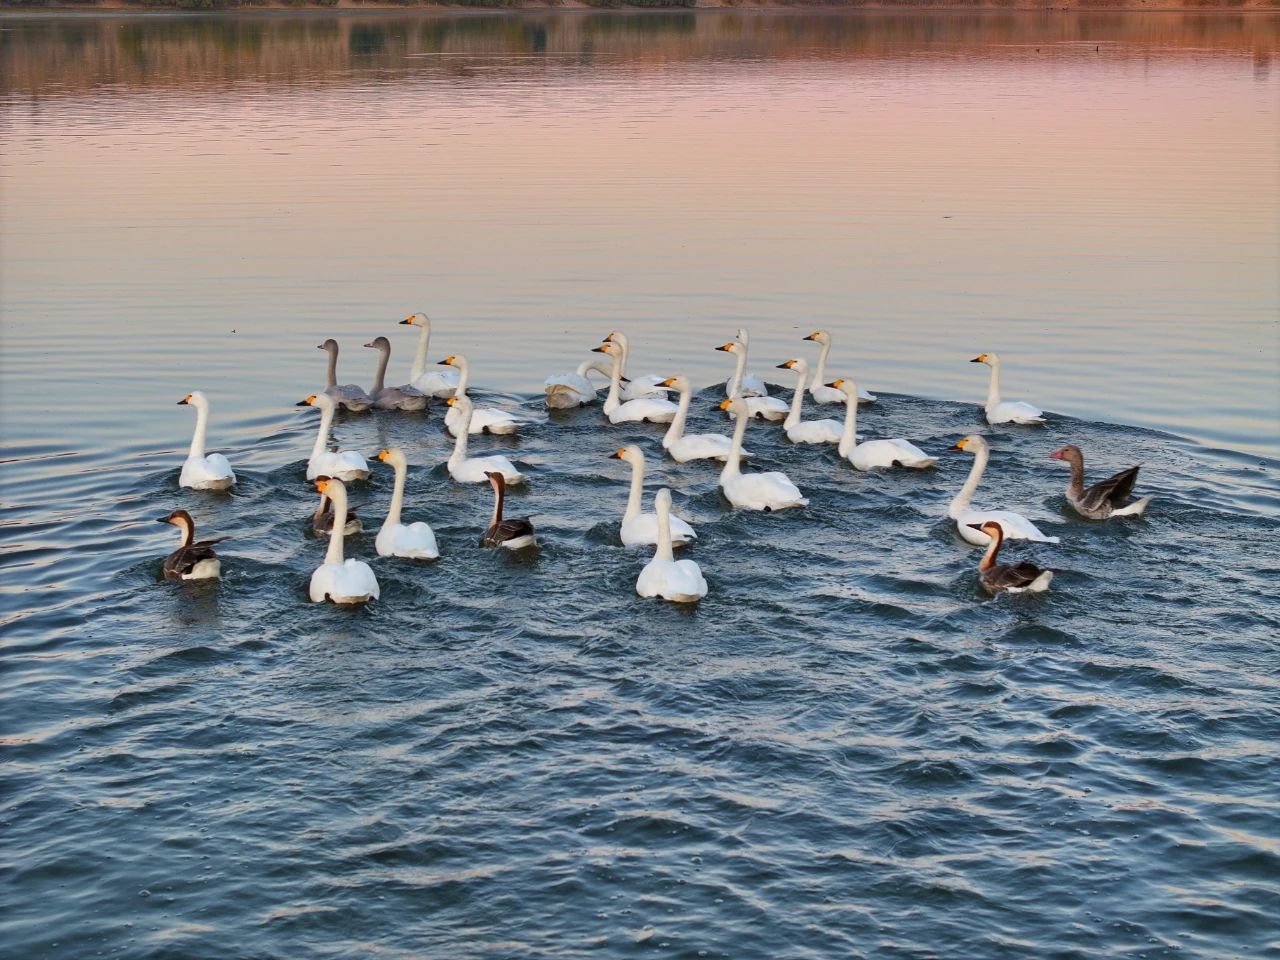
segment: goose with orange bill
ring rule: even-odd
[[[1080,448],[1074,445],[1068,445],[1050,454],[1050,458],[1063,461],[1070,466],[1071,478],[1066,491],[1066,498],[1076,512],[1087,519],[1105,520],[1111,517],[1142,515],[1152,498],[1148,496],[1129,502],[1141,466],[1133,466],[1091,486],[1085,487],[1084,456]]]

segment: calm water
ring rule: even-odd
[[[1280,15],[1066,14],[531,14],[0,18],[4,618],[1,954],[17,957],[1026,957],[1258,957],[1280,949],[1280,746],[1277,436]],[[785,469],[814,501],[806,511],[771,517],[726,511],[710,467],[661,460],[658,429],[603,426],[598,408],[546,417],[534,392],[613,328],[632,333],[635,370],[722,380],[729,366],[713,349],[742,324],[752,329],[755,369],[813,351],[798,339],[819,325],[835,331],[834,372],[854,374],[884,398],[859,420],[865,436],[908,436],[933,453],[981,426],[986,371],[964,361],[987,349],[1006,357],[1006,391],[1053,412],[1045,430],[989,430],[996,454],[978,501],[1027,512],[1064,544],[1009,550],[1062,570],[1046,597],[985,601],[944,510],[970,463],[958,453],[923,475],[854,475],[831,451],[791,448],[774,427],[752,426],[748,440],[764,469]],[[476,441],[520,461],[533,480],[514,508],[534,514],[544,549],[522,560],[479,549],[488,493],[449,482],[439,415],[342,417],[334,430],[346,448],[405,447],[412,463],[409,511],[435,526],[445,555],[433,566],[376,560],[383,600],[360,612],[308,604],[305,585],[325,546],[304,533],[312,496],[302,478],[317,418],[292,404],[321,384],[324,336],[344,344],[340,378],[369,384],[372,336],[392,338],[394,383],[404,379],[415,338],[394,322],[418,308],[437,319],[432,354],[466,353],[487,401],[522,408],[536,420],[520,439]],[[635,598],[632,585],[647,553],[617,543],[626,474],[607,454],[632,440],[650,452],[650,491],[666,484],[702,537],[694,550],[712,594],[693,612]],[[1087,525],[1066,512],[1051,449],[1079,442],[1099,473],[1139,462],[1154,504],[1144,520]],[[185,589],[156,580],[171,537],[151,520],[183,505],[210,535],[230,534],[221,586]],[[242,478],[232,497],[178,493],[175,480],[194,418],[173,402],[193,388],[214,398],[213,440]],[[372,530],[386,505],[390,477],[380,472],[353,494]],[[697,429],[722,428],[710,389],[695,401]],[[371,558],[369,533],[348,549]]]

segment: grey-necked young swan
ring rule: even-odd
[[[339,350],[336,340],[329,338],[316,348],[326,351],[328,357],[327,372],[327,384],[324,392],[333,400],[335,404],[353,412],[363,412],[369,410],[373,403],[372,399],[362,388],[355,384],[338,385],[336,378],[336,368]]]
[[[169,579],[190,580],[221,578],[221,562],[212,546],[230,538],[225,536],[201,541],[195,541],[195,522],[187,511],[178,508],[166,517],[158,518],[157,522],[175,525],[183,533],[180,547],[166,558],[163,565],[164,576]]]
[[[373,405],[379,409],[396,409],[404,411],[421,411],[427,407],[427,395],[408,384],[395,387],[385,387],[384,382],[391,351],[390,341],[384,336],[380,336],[363,346],[379,350],[379,358],[371,394]]]

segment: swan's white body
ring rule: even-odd
[[[524,477],[506,456],[467,457],[468,439],[470,433],[469,422],[471,415],[471,402],[460,389],[456,396],[449,398],[447,402],[451,408],[460,410],[459,430],[457,431],[454,450],[448,462],[449,473],[456,481],[468,483],[489,483],[486,472],[500,472],[509,486],[524,482]]]
[[[572,409],[593,403],[599,398],[597,389],[586,374],[594,371],[609,376],[611,371],[611,365],[603,359],[592,358],[581,363],[575,373],[549,377],[544,382],[546,406],[553,409]]]
[[[995,353],[984,353],[970,362],[980,362],[989,365],[991,370],[987,400],[984,408],[987,421],[991,424],[1012,423],[1027,425],[1041,425],[1045,422],[1043,411],[1027,403],[1020,401],[1001,400],[1000,391],[1000,358]]]
[[[628,502],[623,516],[620,533],[622,542],[628,546],[657,544],[659,540],[659,519],[656,513],[642,513],[643,486],[645,471],[644,455],[638,447],[632,445],[617,451],[613,456],[628,463],[631,467],[631,478]],[[696,533],[687,522],[677,517],[670,518],[669,533],[672,540],[676,545],[682,545],[696,539]]]
[[[731,399],[736,396],[747,398],[768,397],[768,384],[761,378],[746,372],[747,355],[749,350],[749,334],[744,328],[738,328],[736,340],[743,347],[740,352],[734,351],[737,361],[734,374],[725,382],[725,396]]]
[[[672,458],[681,463],[699,459],[714,459],[724,461],[728,456],[733,444],[729,436],[718,434],[683,434],[692,395],[692,386],[685,376],[677,376],[664,380],[664,385],[679,391],[677,411],[662,441],[664,449]],[[750,453],[743,451],[742,456],[751,457]]]
[[[334,415],[335,407],[334,401],[327,394],[315,394],[298,404],[318,407],[322,413],[315,443],[308,464],[306,477],[310,480],[326,476],[347,482],[368,479],[369,467],[364,457],[355,451],[328,451],[326,446]]]
[[[846,397],[839,389],[828,386],[826,382],[826,365],[832,346],[831,334],[825,330],[818,330],[803,339],[816,342],[822,346],[809,390],[811,396],[817,404],[846,404]],[[877,397],[859,388],[858,395],[860,404],[876,401]]]
[[[789,411],[788,405],[779,399],[762,395],[762,390],[759,395],[741,396],[749,418],[776,421],[784,420]],[[727,392],[748,381],[745,370],[748,346],[739,338],[715,349],[733,354],[736,359],[735,374],[725,383]],[[733,407],[729,407],[729,417],[736,416]],[[762,381],[757,378],[753,378],[766,390]],[[746,330],[739,330],[739,337],[745,334]],[[735,395],[731,393],[729,399],[733,399]]]
[[[423,313],[419,312],[401,321],[400,325],[411,325],[419,327],[420,331],[419,339],[410,375],[410,385],[428,396],[444,398],[454,395],[459,379],[459,372],[455,368],[440,369],[436,367],[428,369],[427,364],[431,330],[431,320]]]
[[[668,392],[661,386],[664,378],[652,375],[632,376],[629,381],[621,384],[619,396],[622,403],[638,399],[659,398],[666,398]],[[623,333],[614,330],[602,342],[618,344],[622,349],[621,376],[626,377],[629,358],[629,340]]]
[[[332,479],[318,483],[317,488],[332,501],[334,510],[334,523],[324,563],[313,572],[310,582],[309,594],[312,602],[322,602],[327,599],[337,604],[355,604],[378,598],[380,591],[378,581],[369,565],[356,559],[344,559],[343,552],[344,531],[346,521],[347,499],[345,488],[340,480]]]
[[[787,416],[783,424],[784,432],[793,443],[839,443],[843,430],[843,425],[840,421],[829,419],[806,421],[801,420],[803,402],[806,391],[807,363],[802,359],[794,359],[780,365],[780,368],[791,369],[797,374],[797,384]]]
[[[856,384],[852,380],[840,379],[833,382],[833,386],[846,394],[846,416],[838,448],[839,454],[850,462],[856,469],[863,470],[891,467],[903,467],[917,469],[933,467],[938,461],[907,440],[898,438],[858,442],[856,436],[857,409],[859,401]]]
[[[469,433],[516,434],[521,420],[500,409],[491,407],[477,407],[471,405]],[[454,396],[460,398],[466,398],[469,381],[469,368],[465,357],[458,355],[451,355],[439,363],[457,368],[460,373]],[[462,416],[455,404],[446,411],[445,424],[451,435],[458,436]]]
[[[991,543],[991,538],[980,529],[973,529],[970,525],[980,525],[993,521],[999,523],[1005,539],[1023,539],[1037,542],[1058,543],[1060,538],[1047,535],[1037,528],[1031,520],[1017,513],[1001,510],[983,510],[972,508],[970,504],[988,464],[990,455],[989,446],[981,436],[970,435],[957,442],[956,447],[974,454],[974,463],[965,482],[949,505],[948,516],[956,522],[957,530],[963,539],[972,545],[985,546]]]
[[[809,501],[786,475],[780,472],[742,473],[740,467],[743,439],[749,418],[746,414],[745,402],[741,397],[724,401],[722,407],[729,409],[736,406],[737,419],[730,454],[721,473],[719,483],[726,497],[735,507],[754,510],[773,511],[808,505]]]
[[[375,544],[378,555],[385,557],[392,556],[413,559],[436,559],[440,555],[435,536],[429,525],[421,521],[405,524],[401,522],[401,517],[407,473],[407,462],[402,451],[397,448],[381,451],[378,459],[392,466],[395,472],[394,489],[387,516],[377,536]]]
[[[607,341],[593,350],[608,355],[612,360],[609,391],[605,399],[602,409],[611,423],[637,422],[670,423],[677,413],[677,406],[667,399],[654,397],[640,398],[621,402],[620,394],[624,349],[620,342]]]
[[[689,559],[675,560],[672,551],[673,537],[670,525],[670,491],[663,487],[655,496],[656,521],[658,535],[655,554],[640,573],[636,585],[637,595],[648,598],[656,597],[676,602],[694,602],[706,596],[708,587],[697,563]]]
[[[236,477],[226,457],[219,453],[206,454],[206,442],[209,411],[209,402],[203,393],[196,391],[185,396],[179,405],[190,405],[196,408],[197,416],[196,425],[188,456],[181,469],[179,483],[181,487],[202,490],[226,490],[235,483]]]

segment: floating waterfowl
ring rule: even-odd
[[[675,376],[663,381],[663,386],[677,390],[679,394],[676,414],[663,438],[663,447],[672,458],[681,463],[699,459],[714,459],[724,461],[733,445],[729,436],[717,434],[683,434],[692,395],[692,386],[685,376]],[[751,453],[744,451],[742,456],[750,458]]]
[[[995,425],[1009,422],[1026,425],[1040,425],[1045,422],[1043,411],[1025,402],[1002,400],[1000,393],[1000,358],[995,353],[983,353],[969,362],[987,364],[991,369],[988,394],[985,406],[985,415],[988,423]]]
[[[976,526],[990,542],[978,566],[981,585],[989,594],[1035,592],[1047,591],[1054,574],[1052,570],[1043,569],[1028,561],[1011,564],[998,563],[997,558],[1004,537],[1001,524],[993,519]]]
[[[502,473],[498,471],[489,471],[486,475],[495,493],[495,502],[491,522],[482,539],[482,547],[500,547],[513,550],[536,546],[536,541],[534,527],[528,517],[504,519],[503,514],[506,482]]]
[[[592,372],[597,372],[609,377],[611,372],[611,364],[602,358],[592,358],[582,362],[574,373],[549,377],[544,381],[545,402],[547,407],[553,409],[573,409],[593,403],[598,399],[598,390],[586,375]]]
[[[321,493],[316,511],[312,514],[311,521],[313,531],[318,535],[327,535],[332,532],[334,517],[332,504],[328,497]],[[362,532],[363,528],[362,522],[352,507],[348,506],[346,521],[343,532],[345,536],[352,536]]]
[[[737,361],[734,374],[725,383],[726,397],[731,399],[736,396],[751,398],[769,396],[768,384],[761,378],[746,371],[750,340],[748,331],[744,328],[738,328],[735,341],[742,346],[742,351],[734,351]]]
[[[368,479],[369,467],[364,457],[355,451],[327,451],[327,443],[335,411],[334,401],[326,394],[313,394],[299,402],[295,406],[313,406],[320,409],[321,416],[316,439],[307,467],[307,480],[314,480],[322,476],[334,477],[345,482]]]
[[[831,333],[821,329],[805,337],[803,340],[817,342],[822,346],[809,390],[810,394],[816,403],[825,404],[845,404],[846,398],[842,392],[826,385],[826,364],[832,345]],[[866,403],[875,401],[877,397],[859,388],[859,403]]]
[[[448,469],[451,476],[459,482],[477,483],[486,482],[488,472],[493,471],[502,473],[507,484],[512,485],[523,482],[524,478],[508,458],[498,455],[479,457],[468,457],[467,452],[470,429],[470,419],[472,415],[471,401],[467,397],[462,390],[446,401],[450,408],[460,410],[454,450],[448,461]]]
[[[1085,488],[1084,459],[1081,449],[1074,445],[1068,445],[1050,454],[1050,458],[1064,461],[1070,466],[1071,478],[1066,491],[1067,500],[1080,515],[1090,519],[1104,520],[1114,516],[1138,516],[1144,512],[1152,497],[1148,496],[1129,502],[1141,466],[1133,466],[1091,486]]]
[[[338,385],[336,379],[336,368],[339,350],[339,346],[335,339],[329,338],[316,348],[327,351],[328,358],[326,394],[338,405],[352,412],[364,412],[370,409],[374,401],[362,388],[355,384]]]
[[[447,369],[441,370],[435,367],[428,368],[428,354],[431,332],[431,321],[425,313],[418,312],[399,322],[399,324],[416,326],[421,330],[410,375],[410,385],[429,397],[446,398],[454,394],[459,381],[459,371],[455,369]]]
[[[990,539],[982,530],[982,523],[999,522],[1005,539],[1024,539],[1037,542],[1058,543],[1059,538],[1046,535],[1027,518],[1011,511],[973,509],[970,504],[989,462],[990,452],[986,440],[979,435],[969,435],[957,442],[953,448],[974,454],[974,463],[965,482],[952,501],[947,515],[956,522],[957,532],[969,543],[980,546],[988,545]]]
[[[341,480],[321,477],[316,480],[316,489],[332,501],[335,517],[324,562],[313,572],[309,587],[309,597],[314,602],[330,601],[342,605],[359,604],[379,597],[380,589],[376,577],[368,564],[353,558],[344,558],[344,542],[347,508],[347,492]]]
[[[628,379],[629,341],[625,334],[615,330],[605,338],[602,343],[616,343],[621,349],[620,381],[622,385],[619,394],[619,399],[623,402],[640,399],[653,398],[666,398],[667,392],[660,385],[664,378],[653,375],[640,375]]]
[[[230,538],[225,536],[202,541],[195,541],[195,522],[187,511],[179,509],[156,522],[171,524],[179,528],[182,533],[182,539],[180,547],[168,556],[162,565],[165,578],[183,580],[218,579],[221,573],[220,561],[212,546]]]
[[[387,515],[376,538],[375,547],[379,556],[427,560],[439,558],[439,552],[435,536],[429,525],[420,520],[406,525],[401,520],[407,474],[407,461],[402,451],[398,448],[383,449],[377,456],[378,460],[391,466],[394,471],[394,488]]]
[[[726,497],[735,507],[769,512],[808,505],[809,501],[786,475],[780,472],[742,473],[740,467],[743,440],[747,423],[751,419],[744,398],[734,398],[723,401],[719,407],[737,418],[730,454],[720,475],[719,484]]]
[[[607,341],[594,348],[592,352],[604,353],[612,359],[609,390],[602,408],[607,418],[614,424],[628,422],[670,423],[679,411],[676,405],[663,397],[643,397],[621,402],[620,392],[624,350],[620,342]]]
[[[497,434],[508,435],[516,433],[520,425],[520,419],[500,409],[491,407],[476,407],[472,404],[469,431],[474,434]],[[469,382],[469,368],[466,358],[461,355],[450,355],[437,363],[454,367],[461,371],[454,396],[458,398],[468,398],[467,389]],[[457,436],[460,427],[461,415],[457,406],[451,406],[446,413],[445,424],[451,435]]]
[[[706,596],[708,588],[698,564],[690,559],[675,560],[673,554],[673,538],[670,523],[671,494],[667,488],[661,488],[655,496],[655,506],[658,537],[654,556],[645,566],[637,579],[636,590],[641,597],[652,598],[656,597],[676,602],[694,602]]]
[[[209,412],[209,403],[204,394],[194,390],[176,404],[196,407],[197,416],[196,425],[188,456],[182,467],[179,480],[180,487],[202,490],[226,490],[235,483],[236,477],[226,457],[219,453],[206,454],[206,443]]]
[[[628,463],[632,469],[629,495],[621,526],[620,535],[622,542],[628,546],[657,544],[659,539],[659,523],[656,513],[642,513],[642,505],[645,462],[643,452],[634,444],[616,451],[611,457]],[[676,545],[683,545],[697,538],[696,531],[685,521],[677,517],[671,519],[670,526],[671,538]]]
[[[897,438],[858,442],[856,432],[857,411],[859,396],[856,384],[849,379],[838,379],[827,385],[844,392],[846,399],[846,416],[838,448],[839,455],[845,458],[858,470],[868,470],[878,468],[898,467],[921,469],[933,467],[937,461],[908,440]]]
[[[741,396],[748,416],[754,419],[777,421],[784,420],[790,409],[781,399],[761,395]],[[746,380],[744,374],[748,347],[740,340],[735,340],[714,349],[733,354],[736,359],[735,373],[727,382],[726,390]],[[723,409],[731,410],[734,408],[721,405]],[[731,394],[729,399],[734,399],[735,395]],[[757,377],[753,379],[763,384]],[[730,416],[737,415],[731,412]]]
[[[783,423],[784,432],[793,443],[839,443],[843,430],[842,422],[831,419],[805,421],[801,420],[803,402],[806,391],[807,363],[802,359],[793,359],[778,365],[778,369],[791,369],[797,374],[797,386],[794,392],[788,414]],[[843,398],[843,392],[835,390]]]
[[[391,351],[390,341],[384,336],[380,336],[363,346],[379,350],[379,358],[371,394],[373,405],[379,409],[396,409],[404,411],[421,411],[427,408],[427,395],[416,388],[407,384],[396,387],[385,387],[384,382]]]

